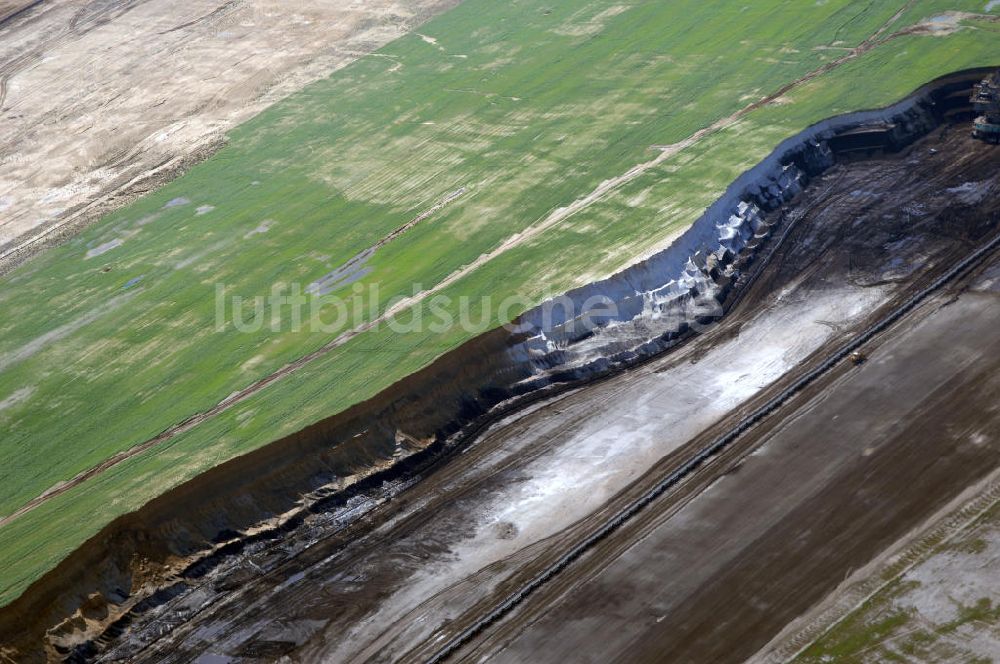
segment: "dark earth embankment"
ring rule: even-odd
[[[583,385],[653,357],[688,337],[694,320],[682,320],[693,302],[707,293],[724,303],[735,301],[755,274],[754,257],[766,256],[773,238],[788,230],[789,220],[776,211],[836,162],[829,141],[846,157],[901,150],[956,111],[943,102],[980,75],[976,72],[953,77],[924,89],[889,110],[858,114],[819,124],[781,146],[769,159],[740,179],[672,248],[611,278],[567,295],[577,303],[599,294],[616,302],[619,316],[604,319],[598,331],[582,330],[579,321],[558,321],[556,327],[541,327],[541,308],[524,314],[516,331],[497,330],[481,336],[371,400],[213,470],[156,499],[137,512],[116,520],[0,613],[0,638],[6,655],[18,661],[93,656],[113,643],[141,614],[189,592],[212,570],[224,567],[247,551],[279,544],[293,533],[309,532],[313,540],[344,528],[346,521],[332,524],[327,516],[362,503],[365,510],[427,472],[501,416],[570,387]],[[857,135],[861,124],[867,141],[876,133],[879,140],[859,146],[845,135]],[[302,549],[287,548],[276,559],[292,557]],[[876,256],[872,259],[892,262],[894,256]]]

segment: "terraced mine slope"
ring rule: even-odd
[[[842,112],[887,105],[945,72],[1000,62],[1000,22],[978,2],[754,2],[737,7],[704,2],[499,2],[469,0],[419,29],[276,105],[233,131],[225,148],[180,178],[4,276],[0,296],[0,453],[6,461],[0,473],[0,599],[8,604],[105,525],[191,478],[370,398],[466,341],[549,296],[609,275],[670,245],[745,171],[806,126]],[[259,326],[221,316],[218,303],[295,288],[360,298],[340,328],[271,324],[273,310],[264,309]],[[325,446],[343,452],[326,479],[343,485],[429,445],[398,431],[369,427],[364,447],[332,435]],[[381,322],[393,314],[431,316],[431,295],[451,296],[445,311],[458,314],[458,295],[472,296],[471,324],[400,334]],[[133,532],[140,554],[112,594],[143,584],[143,555],[184,559],[212,542],[207,533],[182,531],[169,551],[145,551],[143,532]],[[254,493],[260,467],[247,463],[240,478],[246,497],[233,508],[275,514],[290,505]],[[521,298],[503,312],[482,303],[515,295]],[[265,453],[278,458],[295,452],[294,441]],[[156,503],[167,530],[171,506]]]
[[[447,661],[562,662],[583,651],[600,661],[740,662],[896,538],[928,519],[930,534],[890,564],[906,570],[931,538],[962,524],[996,501],[995,411],[984,407],[995,395],[996,297],[1000,164],[994,148],[971,140],[965,123],[941,127],[897,154],[831,166],[792,201],[763,216],[777,227],[754,262],[756,277],[717,326],[643,365],[550,398],[498,421],[451,459],[411,483],[404,478],[343,501],[318,505],[299,525],[223,548],[184,571],[166,588],[74,652],[104,661],[185,662],[218,657],[240,662],[283,655],[298,662]],[[708,443],[773,403],[759,424],[652,497],[648,491],[691,467]],[[787,661],[826,625],[808,619],[762,661]],[[883,629],[877,620],[866,642],[850,636],[811,657],[866,649],[907,617],[896,608]],[[866,337],[862,365],[843,361],[844,346],[900,310],[894,324]],[[983,569],[962,595],[995,596],[994,579]],[[955,609],[964,633],[993,614],[988,603],[975,612]],[[938,526],[940,508],[963,492],[972,505]],[[960,639],[942,629],[941,648],[928,651],[946,655]],[[625,519],[615,516],[637,500],[646,506]],[[522,599],[498,615],[496,610],[519,593]],[[976,485],[985,474],[992,483],[984,494]],[[619,527],[595,539],[609,521]]]

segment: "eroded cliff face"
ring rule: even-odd
[[[979,70],[937,81],[890,108],[835,118],[814,126],[783,143],[763,162],[743,175],[672,246],[615,275],[573,291],[524,313],[511,326],[483,334],[370,400],[247,455],[217,467],[110,524],[0,613],[0,653],[18,662],[91,657],[112,641],[138,615],[189,589],[189,583],[247,549],[284,538],[287,533],[336,528],[402,489],[428,467],[469,442],[490,422],[564,388],[596,379],[661,353],[719,317],[741,296],[791,222],[767,214],[795,197],[817,176],[837,162],[831,143],[862,130],[877,149],[899,149],[941,123],[944,96],[982,76]],[[298,539],[274,555],[293,556],[309,537]]]
[[[295,662],[362,661],[426,661],[454,636],[484,625],[483,618],[602,529],[614,512],[700,459],[712,459],[636,516],[634,524],[656,522],[696,559],[666,571],[662,559],[649,559],[636,574],[592,595],[591,605],[570,615],[552,606],[556,624],[582,626],[583,641],[550,640],[513,658],[496,653],[502,661],[573,658],[572,652],[601,648],[613,660],[615,648],[639,633],[684,633],[693,569],[723,570],[753,548],[757,536],[734,537],[734,526],[747,523],[746,501],[754,495],[761,501],[752,514],[786,517],[790,508],[804,519],[787,525],[790,533],[814,527],[816,510],[794,507],[817,486],[831,482],[830,470],[871,462],[872,443],[892,417],[874,428],[855,417],[839,417],[836,406],[820,443],[808,433],[794,447],[821,475],[805,480],[766,444],[752,445],[777,428],[794,427],[798,413],[824,402],[826,388],[848,376],[865,376],[889,404],[913,404],[912,394],[897,391],[893,365],[921,377],[926,363],[911,363],[885,347],[940,310],[931,302],[909,310],[913,297],[995,243],[1000,207],[996,150],[970,138],[966,125],[947,124],[897,153],[854,163],[840,163],[815,179],[802,195],[767,216],[785,227],[755,262],[753,284],[736,292],[740,299],[717,324],[646,363],[557,394],[501,419],[401,493],[343,530],[298,528],[274,542],[251,547],[192,582],[192,590],[141,616],[98,660],[186,664],[203,656],[243,661],[284,656]],[[564,568],[500,624],[484,630],[467,658],[479,659],[539,617],[538,607],[588,578],[595,565],[590,555]],[[711,641],[713,652],[731,654],[768,634],[749,625],[782,625],[774,604],[732,602],[732,592],[744,579],[717,587],[725,605],[747,617],[738,636],[730,629]],[[838,580],[865,561],[821,545],[838,562],[799,586],[793,606],[784,593],[776,593],[784,621],[822,594],[814,578]],[[947,331],[936,343],[938,359],[953,376],[993,355],[974,358]],[[841,352],[902,311],[903,319],[865,346],[872,360],[856,368]],[[856,502],[856,473],[832,484],[860,517],[871,514],[869,501]],[[985,314],[962,325],[963,334],[988,328],[997,308],[981,295],[969,293]],[[675,620],[649,624],[651,598],[677,604]],[[776,467],[781,481],[748,481],[745,470],[759,461]],[[703,507],[729,488],[732,522]],[[815,573],[813,553],[787,547],[787,540],[773,540],[773,549],[801,559]],[[724,434],[753,422],[728,451],[708,452]],[[879,527],[869,538],[850,537],[870,553],[892,537]],[[878,422],[880,411],[871,393],[849,391],[866,405],[854,407]],[[826,368],[830,372],[777,408],[790,387]],[[938,460],[932,433],[926,455],[905,455],[913,470]],[[701,505],[704,518],[691,522],[672,509],[690,502]],[[996,448],[983,444],[974,467],[984,471],[996,459]],[[757,579],[769,587],[785,579],[786,569],[771,568]],[[312,543],[309,549],[285,558],[274,551],[294,549],[300,537]],[[600,557],[623,549],[608,543],[590,551]],[[949,305],[947,319],[961,319],[970,309]],[[692,530],[716,541],[693,547]],[[956,444],[967,449],[966,429],[955,429]],[[953,283],[937,302],[946,302],[963,284]],[[940,494],[933,490],[916,502],[931,504]],[[937,383],[921,380],[921,391],[934,392]],[[617,610],[624,604],[637,609],[627,618]],[[350,503],[338,510],[346,519],[354,508]],[[909,359],[922,353],[904,343]],[[774,407],[770,415],[759,421],[755,414]],[[957,476],[950,488],[968,486]],[[981,348],[997,345],[986,335]]]
[[[527,384],[534,388],[553,380],[577,380],[618,368],[664,351],[685,335],[721,316],[732,299],[752,278],[754,262],[760,259],[780,221],[764,217],[801,193],[811,180],[837,163],[830,141],[859,131],[870,137],[870,151],[900,149],[935,128],[942,121],[935,99],[957,83],[950,79],[939,87],[929,86],[890,108],[852,114],[824,121],[783,142],[769,157],[739,178],[680,238],[663,251],[604,280],[576,289],[523,314],[516,322],[516,330],[529,336],[511,349],[514,363],[529,361],[535,371]],[[567,311],[577,314],[573,317],[564,316]]]

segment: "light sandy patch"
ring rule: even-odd
[[[594,10],[592,6],[585,7],[575,13],[565,22],[553,31],[564,36],[581,37],[592,36],[602,31],[608,20],[631,9],[631,5],[613,5],[592,16],[589,14]]]
[[[267,233],[274,224],[274,220],[267,219],[261,222],[258,226],[244,234],[243,239],[249,239],[255,235]]]
[[[419,38],[423,41],[428,44],[432,45],[436,47],[440,50],[444,50],[444,48],[440,46],[437,39],[420,33],[416,33]]]
[[[312,176],[337,190],[348,199],[407,209],[418,208],[463,186],[465,177],[460,170],[467,154],[484,151],[490,147],[497,137],[514,135],[525,126],[516,117],[507,123],[489,124],[469,114],[449,121],[433,121],[433,125],[420,122],[419,130],[400,137],[393,127],[373,129],[371,133],[380,135],[382,139],[351,145],[345,150],[331,148],[321,153],[321,158],[328,162],[328,167]],[[397,124],[418,121],[414,114],[406,113],[397,120]],[[480,94],[473,90],[452,90],[456,94]]]
[[[35,386],[28,386],[19,389],[0,401],[0,412],[25,401],[35,392]]]
[[[145,216],[139,219],[135,223],[135,227],[141,227],[146,225],[155,221],[160,217],[159,213],[154,213]]]
[[[102,306],[93,308],[70,322],[55,328],[37,337],[13,351],[0,355],[0,372],[12,366],[29,358],[49,345],[64,338],[107,313],[116,309],[134,295],[130,293],[117,296],[111,299]]]
[[[257,411],[254,409],[249,409],[239,413],[236,417],[236,419],[238,426],[243,427],[249,425]]]
[[[244,362],[241,366],[241,371],[249,371],[254,369],[262,363],[266,358],[264,355],[257,355]]]
[[[201,262],[209,256],[214,254],[229,244],[229,241],[223,241],[214,244],[203,250],[194,252],[174,263],[174,269],[177,270],[188,268]]]
[[[642,206],[649,197],[650,189],[646,188],[638,193],[627,198],[625,202],[628,207],[635,208]]]
[[[909,32],[934,36],[948,36],[962,28],[962,21],[981,19],[996,20],[996,16],[958,11],[948,11],[927,19],[915,25]]]
[[[94,257],[99,256],[120,246],[124,243],[121,238],[116,238],[88,250],[85,255],[85,259],[89,259]]]

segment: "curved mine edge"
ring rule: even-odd
[[[19,662],[83,658],[99,653],[98,639],[122,632],[136,616],[185,592],[191,583],[253,543],[276,540],[302,526],[311,515],[327,513],[360,496],[381,501],[467,444],[489,425],[534,402],[608,376],[662,354],[732,307],[755,277],[750,265],[776,229],[762,217],[799,194],[809,181],[837,162],[829,144],[870,126],[886,150],[899,150],[941,124],[949,110],[943,102],[994,68],[962,70],[934,80],[892,106],[840,115],[817,123],[786,140],[757,165],[744,173],[670,246],[612,276],[570,291],[557,300],[578,307],[594,297],[616,303],[617,315],[596,317],[596,327],[560,314],[567,309],[550,300],[522,314],[512,325],[481,334],[364,402],[207,471],[161,495],[134,512],[116,518],[0,610],[0,654]],[[706,298],[719,303],[716,311],[691,310],[691,302]]]

